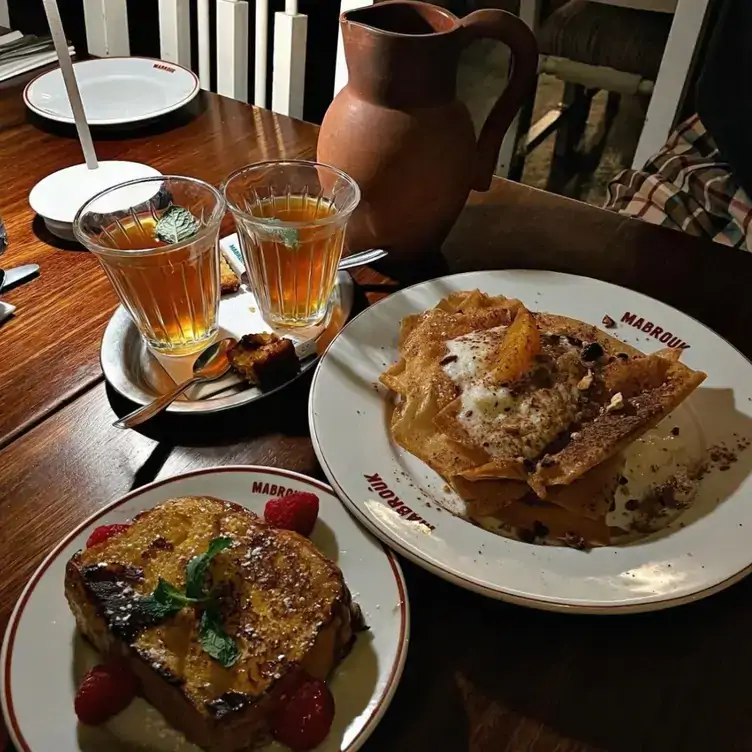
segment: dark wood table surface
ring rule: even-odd
[[[535,752],[752,750],[752,581],[747,580],[706,601],[660,613],[618,617],[580,617],[534,611],[475,596],[403,562],[412,608],[412,638],[404,677],[392,704],[365,750],[488,752]],[[113,416],[131,407],[104,385],[98,366],[98,342],[115,302],[99,269],[87,253],[54,246],[35,224],[26,199],[29,189],[43,174],[79,160],[71,133],[49,133],[25,119],[16,87],[0,88],[0,163],[4,180],[0,211],[8,226],[12,244],[1,265],[37,262],[43,268],[40,279],[6,296],[19,307],[14,320],[0,327],[4,355],[0,368],[0,542],[0,631],[4,629],[22,586],[54,542],[101,505],[145,483],[199,467],[240,463],[274,465],[322,477],[309,440],[306,415],[309,379],[304,378],[282,393],[221,420],[164,416],[141,433],[113,429]],[[750,256],[512,183],[497,180],[489,193],[474,195],[443,250],[444,267],[450,270],[515,267],[551,268],[610,280],[662,299],[712,326],[746,354],[752,356],[752,299],[747,293],[752,267]],[[316,128],[205,94],[199,107],[155,131],[96,141],[102,156],[140,159],[162,168],[218,181],[233,168],[258,158],[312,154]],[[360,306],[394,288],[399,283],[374,270],[359,270]],[[436,273],[442,264],[418,265],[424,275]]]
[[[28,206],[28,193],[39,180],[54,171],[83,161],[74,132],[36,120],[30,125],[17,85],[0,88],[0,148],[3,188],[0,192],[0,214],[5,222],[10,244],[1,262],[4,268],[29,263],[39,263],[42,272],[38,280],[5,294],[2,299],[17,306],[16,317],[2,327],[2,342],[10,356],[0,363],[0,447],[57,408],[76,397],[102,378],[98,354],[102,331],[118,302],[95,257],[74,244],[54,239]],[[316,126],[278,116],[265,110],[240,107],[232,100],[204,94],[196,102],[174,117],[137,131],[96,140],[99,160],[118,159],[144,162],[167,174],[189,174],[217,185],[238,166],[259,160],[311,156],[315,147]]]

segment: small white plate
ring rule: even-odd
[[[99,656],[78,634],[63,592],[64,569],[69,558],[84,545],[89,534],[97,525],[123,522],[165,500],[190,495],[208,495],[238,503],[261,514],[266,500],[289,489],[315,492],[320,498],[320,517],[311,539],[321,551],[338,563],[356,602],[361,606],[370,630],[360,633],[352,652],[338,667],[330,683],[336,706],[334,725],[320,752],[354,751],[360,748],[379,722],[391,700],[403,670],[409,637],[409,608],[403,576],[396,558],[357,524],[326,485],[291,471],[251,466],[206,469],[151,484],[104,507],[60,542],[38,569],[20,597],[9,622],[2,649],[3,684],[2,705],[7,727],[18,752],[90,752],[95,749],[116,752],[137,749],[147,752],[199,752],[166,723],[153,707],[140,698],[102,728],[78,727],[73,704],[79,680]],[[275,743],[264,749],[283,751]],[[40,724],[40,707],[44,717]]]
[[[193,364],[199,354],[179,357],[158,355],[149,350],[127,311],[120,305],[107,325],[101,344],[100,359],[105,378],[121,395],[140,405],[145,405],[191,377]],[[274,389],[262,390],[247,383],[235,374],[231,373],[219,380],[191,388],[164,411],[171,413],[213,413],[247,404],[271,395],[295,380],[298,376]],[[284,333],[294,341],[301,363],[300,376],[318,362],[320,344],[315,341],[316,334],[326,325],[326,341],[330,341],[334,333],[343,327],[352,312],[354,290],[352,276],[343,271],[338,274],[325,324],[319,328],[303,330],[294,336]],[[259,313],[254,295],[242,285],[239,292],[221,298],[219,312],[219,332],[216,339],[231,337],[238,339],[245,334],[273,331]]]
[[[179,65],[156,59],[137,57],[107,57],[74,63],[74,69],[88,123],[92,126],[124,125],[153,119],[174,111],[194,99],[200,91],[198,78],[193,72]],[[74,120],[60,68],[42,74],[31,81],[24,90],[23,99],[28,108],[42,117],[59,122],[73,124]]]
[[[427,310],[453,291],[477,289],[490,294],[518,298],[531,309],[570,316],[600,327],[606,313],[619,323],[613,334],[647,353],[681,341],[688,345],[682,360],[690,367],[705,371],[709,377],[681,408],[695,415],[707,449],[724,442],[733,448],[752,437],[752,365],[733,347],[701,323],[658,301],[610,284],[571,275],[536,271],[489,271],[439,278],[396,293],[359,314],[336,338],[320,361],[312,383],[309,416],[314,448],[333,487],[356,517],[396,550],[427,569],[459,585],[485,595],[547,610],[610,613],[645,611],[668,607],[705,597],[734,583],[752,570],[752,550],[749,540],[752,523],[752,448],[742,452],[725,472],[712,471],[702,481],[693,505],[663,530],[630,545],[608,546],[585,552],[563,547],[531,545],[496,535],[444,510],[453,501],[441,478],[416,458],[393,445],[389,429],[391,395],[377,382],[381,372],[398,358],[397,340],[402,317]]]
[[[48,229],[55,235],[64,239],[75,241],[73,230],[73,222],[78,211],[86,202],[98,193],[121,183],[142,178],[160,176],[160,171],[141,163],[114,160],[99,162],[98,167],[92,171],[84,164],[73,165],[50,174],[37,183],[32,189],[29,195],[29,203],[32,209],[43,218]],[[150,199],[158,189],[151,183],[134,185],[128,188],[127,200],[130,205],[137,205]],[[119,195],[119,200],[126,202],[122,191]]]

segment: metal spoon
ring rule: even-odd
[[[372,249],[364,251],[358,252],[342,258],[338,266],[339,271],[371,263],[386,256],[388,252],[382,249]]]
[[[238,342],[233,338],[225,338],[211,345],[201,352],[193,366],[193,374],[192,378],[175,387],[172,391],[160,396],[148,404],[136,410],[113,423],[114,427],[126,429],[137,426],[147,421],[163,410],[192,385],[197,383],[217,380],[228,372],[231,364],[228,358],[228,351]]]

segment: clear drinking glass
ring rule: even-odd
[[[203,349],[216,334],[220,295],[218,233],[226,205],[221,193],[211,185],[195,178],[175,176],[157,176],[126,182],[99,193],[87,202],[76,215],[73,227],[77,240],[96,255],[120,299],[150,348],[165,355],[187,355]]]
[[[353,179],[333,167],[309,161],[271,161],[255,164],[238,170],[227,179],[223,188],[228,206],[234,217],[249,279],[261,313],[267,322],[278,327],[304,327],[317,324],[325,317],[342,253],[347,222],[360,200],[360,190]]]

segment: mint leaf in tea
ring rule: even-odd
[[[198,232],[199,226],[199,222],[188,209],[175,205],[170,205],[160,217],[155,226],[155,237],[159,240],[166,243],[178,243],[190,238]]]
[[[208,337],[215,331],[219,296],[218,255],[216,251],[216,236],[209,235],[197,240],[193,239],[200,227],[199,221],[189,210],[177,205],[171,205],[161,213],[151,209],[117,218],[102,231],[102,240],[120,253],[106,258],[106,269],[113,286],[128,303],[128,307],[146,341],[158,350],[177,355],[190,354],[205,347]]]
[[[344,222],[335,220],[336,209],[331,201],[322,197],[289,194],[265,199],[257,205],[258,222],[241,223],[239,228],[253,287],[269,322],[283,327],[310,326],[324,319],[342,251],[345,229]]]
[[[287,248],[291,250],[295,250],[299,248],[300,241],[297,227],[273,227],[268,232],[269,236],[281,243]],[[274,224],[283,222],[277,218],[268,218],[266,221]]]

